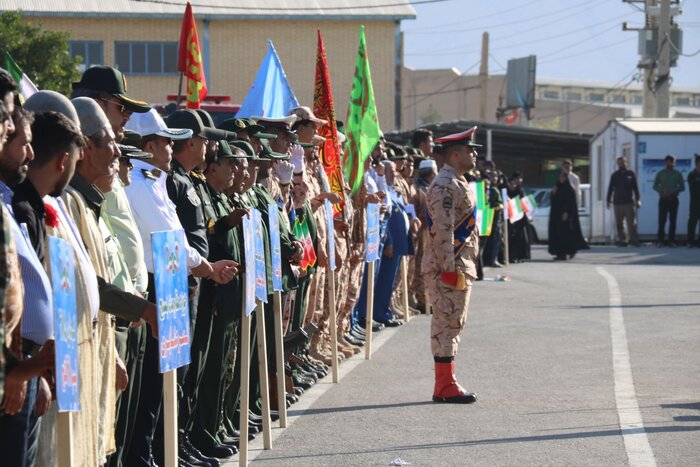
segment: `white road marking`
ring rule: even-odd
[[[621,306],[621,295],[616,279],[602,267],[596,267],[597,272],[607,281],[609,292],[609,315],[612,345],[614,380],[614,389],[620,428],[630,466],[645,466],[656,467],[655,457],[648,440],[636,395],[632,373],[623,314]]]

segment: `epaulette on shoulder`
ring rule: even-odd
[[[149,170],[145,169],[141,169],[142,175],[143,173],[144,178],[152,180],[156,180],[158,178]]]
[[[206,177],[203,173],[196,171],[192,171],[191,173],[190,171],[190,176],[194,178],[198,179],[202,181],[206,181]]]

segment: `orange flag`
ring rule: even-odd
[[[320,159],[328,177],[331,191],[340,194],[344,199],[344,182],[340,154],[337,129],[332,92],[326,55],[325,48],[320,30],[318,30],[318,41],[315,80],[313,111],[316,116],[329,122],[319,130],[319,135],[326,138],[325,145],[321,147]],[[342,210],[343,202],[334,206],[334,210],[337,214]]]
[[[187,108],[194,109],[198,109],[201,103],[207,95],[207,89],[196,25],[191,6],[188,1],[183,19],[179,45],[178,69],[187,79],[187,91],[186,96]]]

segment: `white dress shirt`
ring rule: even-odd
[[[142,239],[146,268],[150,273],[154,273],[153,258],[151,236],[152,232],[175,230],[180,229],[184,230],[177,215],[175,206],[168,196],[166,186],[166,173],[159,170],[157,178],[152,172],[155,167],[141,160],[132,159],[133,168],[131,184],[124,188],[137,226]],[[202,263],[202,256],[186,243],[187,264],[189,271]],[[143,171],[150,172],[153,178],[149,178]]]

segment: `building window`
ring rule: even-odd
[[[611,97],[611,101],[612,103],[625,104],[626,102],[626,97],[623,95],[615,95]]]
[[[115,57],[116,67],[122,72],[131,74],[154,75],[177,74],[178,42],[115,42]]]
[[[604,102],[605,98],[605,94],[603,93],[590,93],[589,95],[589,99],[587,99],[591,102]]]
[[[679,106],[690,106],[690,98],[688,97],[677,97],[676,100],[676,105]]]
[[[103,41],[68,41],[69,54],[74,58],[79,56],[83,59],[79,67],[81,73],[86,69],[92,66],[104,64],[103,55]]]
[[[581,101],[582,95],[581,97],[581,93],[577,92],[568,92],[566,95],[566,99],[570,101]]]
[[[559,92],[557,91],[549,90],[545,90],[543,93],[543,98],[546,99],[559,99]]]
[[[634,95],[633,98],[633,103],[637,105],[641,105],[643,102],[643,97],[640,95]]]

